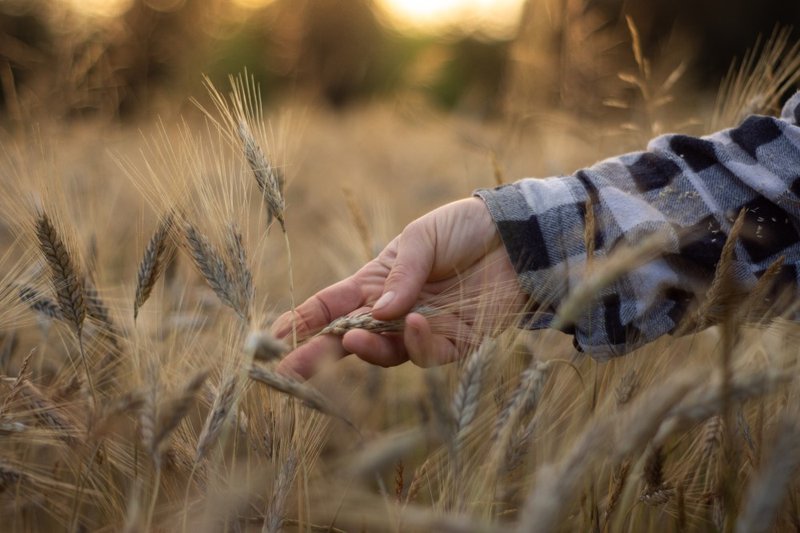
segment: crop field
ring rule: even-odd
[[[278,362],[299,338],[275,339],[269,329],[276,317],[373,258],[410,220],[476,190],[528,176],[564,175],[608,156],[643,147],[652,135],[677,129],[696,134],[736,124],[747,112],[773,113],[800,77],[800,54],[781,33],[732,72],[717,103],[685,123],[658,119],[683,71],[677,65],[660,78],[652,73],[631,24],[636,71],[620,76],[632,89],[632,120],[588,128],[580,115],[546,110],[517,121],[487,121],[437,111],[409,96],[336,111],[290,99],[263,109],[258,86],[246,71],[184,98],[183,113],[133,123],[44,121],[4,132],[0,152],[0,518],[3,531],[416,531],[483,532],[506,531],[764,531],[800,529],[800,427],[797,329],[788,319],[763,320],[762,304],[780,265],[745,296],[727,281],[735,230],[695,321],[716,325],[693,334],[660,339],[624,357],[601,363],[575,349],[568,335],[494,327],[499,310],[489,294],[466,294],[456,285],[438,300],[423,303],[441,313],[470,307],[481,319],[472,330],[451,332],[465,349],[463,360],[439,368],[375,368],[353,357],[329,363],[307,383],[275,371]],[[620,273],[614,255],[594,263],[577,295]]]

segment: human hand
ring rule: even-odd
[[[409,360],[420,366],[429,366],[453,361],[460,356],[457,331],[471,331],[480,322],[483,329],[493,328],[523,308],[525,300],[514,270],[491,218],[482,200],[469,198],[439,207],[408,225],[379,255],[351,276],[318,292],[295,309],[295,325],[298,337],[305,338],[317,332],[336,318],[356,312],[371,312],[376,320],[394,320],[406,317],[402,333],[375,333],[357,329],[346,332],[342,337],[329,334],[316,336],[287,355],[277,369],[309,378],[325,358],[339,359],[351,352],[369,363],[387,367],[398,365]],[[409,313],[416,304],[428,302],[448,290],[454,290],[454,295],[481,296],[482,306],[472,305],[456,306],[437,321],[436,332],[426,317],[418,313]],[[291,311],[280,316],[273,325],[273,332],[279,339],[291,335],[293,324]]]

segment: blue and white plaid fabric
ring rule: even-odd
[[[585,209],[590,205],[596,218],[595,257],[604,257],[622,243],[635,244],[656,231],[665,231],[671,244],[661,257],[628,273],[600,293],[595,302],[571,329],[577,347],[600,359],[622,354],[674,330],[690,309],[707,290],[731,226],[742,209],[746,209],[745,224],[736,245],[733,275],[744,288],[752,287],[767,267],[782,256],[786,259],[778,279],[782,288],[796,291],[800,261],[800,92],[787,101],[781,117],[750,116],[740,126],[701,138],[669,134],[652,140],[647,150],[609,159],[569,176],[522,180],[510,185],[476,191],[489,208],[524,289],[536,304],[528,328],[548,327],[562,299],[581,281],[587,259],[584,232]]]

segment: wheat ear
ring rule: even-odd
[[[290,348],[282,341],[274,337],[269,331],[263,330],[250,332],[244,343],[244,351],[251,356],[255,360],[268,362],[269,361],[280,359],[283,354],[289,351]]]
[[[327,398],[319,391],[311,387],[293,379],[285,377],[281,375],[258,366],[253,365],[249,370],[248,375],[252,380],[259,382],[295,398],[299,400],[308,407],[322,413],[339,419],[343,421],[358,433],[358,430],[352,422],[337,409],[333,406],[333,402]]]
[[[280,223],[282,231],[286,232],[284,216],[285,203],[282,190],[282,184],[283,180],[279,170],[269,163],[262,150],[252,133],[249,126],[245,120],[239,120],[237,131],[242,144],[245,157],[254,175],[257,184],[262,194],[268,209],[269,223],[273,217]]]
[[[664,481],[664,456],[662,447],[653,447],[650,451],[644,467],[644,473],[645,487],[639,499],[644,503],[651,506],[657,506],[662,505],[668,501],[674,494],[674,490]]]
[[[266,203],[268,212],[268,225],[273,217],[279,221],[283,233],[287,255],[289,288],[292,318],[292,347],[297,348],[296,318],[294,315],[295,305],[292,253],[285,221],[285,202],[283,192],[285,180],[280,170],[269,163],[262,150],[252,133],[247,121],[242,118],[238,123],[237,131],[242,144],[245,157],[253,173],[259,188]]]
[[[297,471],[299,461],[294,451],[290,451],[289,455],[281,467],[274,485],[262,531],[268,533],[277,533],[283,530],[285,506],[289,491]]]
[[[233,275],[238,292],[238,307],[243,310],[248,316],[249,322],[249,312],[252,307],[254,296],[254,288],[253,277],[248,264],[246,251],[243,242],[243,238],[241,233],[235,223],[231,223],[227,226],[225,235],[227,252],[232,265]]]
[[[221,301],[235,311],[245,323],[248,319],[247,309],[243,308],[232,276],[229,269],[221,255],[213,246],[205,236],[191,224],[187,224],[185,228],[185,235],[191,256],[196,266],[210,287]]]
[[[74,435],[76,431],[73,425],[61,412],[60,408],[42,393],[40,389],[27,379],[23,378],[19,390],[20,395],[26,400],[33,410],[36,417],[46,426],[56,431],[59,437],[69,444],[75,443],[76,439]]]
[[[81,277],[76,268],[73,260],[63,240],[53,225],[46,213],[42,211],[38,214],[36,222],[36,234],[39,242],[39,246],[50,269],[52,283],[55,291],[62,316],[71,324],[77,336],[80,337],[83,324],[86,314],[86,305]]]
[[[652,260],[665,250],[669,244],[670,236],[662,232],[656,232],[649,236],[633,247],[622,247],[603,261],[593,261],[594,266],[581,282],[574,287],[562,302],[551,325],[552,329],[561,329],[575,323],[589,304],[595,300],[602,290],[625,274]]]
[[[153,440],[151,452],[154,457],[159,457],[168,438],[188,413],[192,405],[197,394],[203,385],[209,374],[208,370],[202,370],[195,375],[187,384],[178,396],[163,411],[158,429]]]
[[[59,320],[63,318],[59,305],[49,298],[41,294],[34,288],[30,286],[20,286],[18,290],[18,294],[21,301],[26,304],[32,310],[46,318],[54,320]]]
[[[362,329],[376,333],[395,332],[402,332],[405,326],[405,318],[387,321],[374,319],[370,313],[366,312],[358,314],[340,317],[335,319],[322,329],[317,335],[331,334],[341,336],[351,330],[358,329]],[[435,308],[425,305],[413,308],[412,312],[421,314],[429,318],[439,313]]]
[[[239,378],[237,374],[233,373],[226,378],[214,400],[212,407],[205,421],[203,428],[199,437],[195,455],[195,462],[203,460],[220,435],[231,412],[235,410],[236,406],[237,394]]]
[[[455,419],[455,436],[458,449],[463,440],[465,431],[476,416],[483,377],[492,355],[496,352],[497,344],[493,339],[487,337],[477,349],[472,351],[467,358],[457,389],[452,402],[452,409]]]
[[[174,215],[169,213],[161,219],[155,233],[151,236],[137,271],[137,282],[134,303],[134,321],[138,316],[138,311],[147,300],[164,267],[172,248],[171,244],[170,235],[174,220]]]
[[[40,248],[50,269],[51,279],[57,298],[61,314],[72,326],[77,337],[81,359],[92,394],[96,405],[96,395],[89,365],[83,344],[82,328],[87,312],[87,305],[84,296],[84,284],[65,243],[44,211],[40,211],[37,216],[36,223],[36,233]]]

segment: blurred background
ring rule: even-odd
[[[341,110],[383,98],[423,103],[449,111],[481,117],[522,117],[536,109],[563,109],[588,117],[603,118],[631,101],[633,88],[618,77],[620,72],[637,70],[626,15],[631,17],[640,33],[642,53],[651,60],[653,80],[664,80],[677,68],[681,69],[681,86],[698,102],[713,94],[733,59],[772,34],[777,25],[800,26],[800,2],[793,0],[423,0],[0,0],[0,122],[4,126],[42,119],[75,120],[94,118],[128,121],[181,110],[188,95],[201,93],[202,73],[217,82],[246,67],[260,84],[266,107],[291,97]]]

